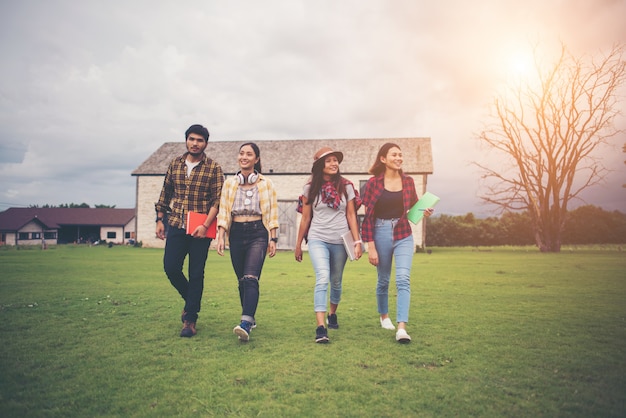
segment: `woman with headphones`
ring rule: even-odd
[[[228,234],[231,261],[237,278],[242,312],[240,324],[235,327],[233,331],[241,341],[249,341],[251,329],[256,325],[255,316],[259,298],[259,281],[266,254],[272,257],[276,254],[278,222],[278,211],[277,194],[272,182],[261,174],[260,150],[255,143],[245,143],[239,148],[238,163],[240,171],[225,180],[220,200],[220,205],[217,221],[218,230],[217,239],[217,253],[223,257],[225,246],[225,235]]]

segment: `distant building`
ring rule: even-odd
[[[382,138],[378,139],[290,140],[277,140],[255,141],[260,148],[263,173],[274,182],[277,189],[279,204],[279,249],[294,249],[300,216],[295,210],[298,198],[310,175],[314,152],[325,145],[344,153],[344,159],[340,166],[340,172],[360,189],[371,176],[367,172],[375,160],[378,150],[384,143],[391,142],[398,144],[403,151],[404,163],[404,172],[414,178],[418,195],[423,194],[426,190],[428,175],[433,173],[433,164],[430,138]],[[184,141],[165,143],[144,161],[131,175],[136,177],[136,199],[137,239],[146,247],[164,247],[164,242],[155,237],[155,203],[158,199],[166,171],[172,159],[186,152]],[[209,140],[206,154],[221,165],[227,178],[238,171],[237,158],[240,145],[248,141],[215,141]],[[421,223],[412,227],[416,245],[424,246],[424,229]],[[362,218],[363,209],[360,212]]]
[[[41,245],[44,241],[47,245],[80,242],[95,242],[104,240],[118,244],[134,243],[135,237],[135,209],[97,208],[10,208],[0,214],[0,245]]]

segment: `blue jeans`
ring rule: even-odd
[[[269,234],[262,221],[256,221],[252,222],[232,222],[229,233],[230,256],[232,265],[239,283],[238,287],[242,311],[241,319],[253,323],[255,322],[255,316],[259,299],[259,282],[268,247]]]
[[[326,312],[327,296],[328,285],[331,284],[330,301],[331,304],[339,304],[341,298],[342,288],[342,278],[343,272],[348,256],[343,244],[332,244],[317,240],[310,240],[308,243],[308,250],[313,266],[315,272],[316,280],[314,295],[314,308],[315,312]]]
[[[378,277],[376,294],[378,310],[379,314],[388,314],[388,291],[391,273],[392,263],[392,258],[395,258],[395,270],[397,294],[397,303],[396,322],[408,322],[410,301],[410,277],[413,257],[414,243],[412,235],[397,241],[393,241],[393,230],[398,220],[384,219],[375,219],[374,240],[379,260],[377,268]]]
[[[173,286],[185,301],[185,305],[184,310],[186,311],[185,320],[196,323],[201,306],[201,301],[204,283],[204,271],[210,245],[212,240],[207,238],[194,238],[186,233],[184,229],[169,227],[165,246],[164,259],[164,269],[167,276]],[[184,259],[189,255],[188,266],[188,280],[183,271]]]

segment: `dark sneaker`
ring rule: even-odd
[[[188,337],[188,338],[193,336],[196,335],[196,324],[197,323],[184,320],[184,325],[181,331],[180,336],[183,337]]]
[[[238,336],[239,340],[248,342],[253,323],[243,320],[242,320],[240,324],[233,329],[233,332]]]
[[[316,332],[316,337],[315,342],[318,343],[328,343],[329,339],[327,333],[327,329],[322,325],[321,325],[317,327]]]
[[[328,328],[331,329],[338,329],[339,327],[337,320],[337,315],[335,314],[330,314],[327,316],[327,320]]]

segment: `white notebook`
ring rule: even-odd
[[[356,256],[355,255],[355,244],[350,230],[347,231],[347,232],[342,235],[342,239],[349,258],[351,262],[352,261],[355,260]]]

